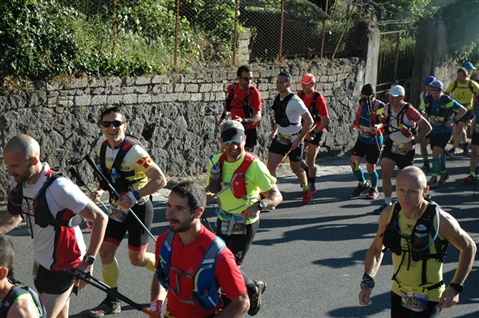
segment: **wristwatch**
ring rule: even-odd
[[[262,201],[258,201],[258,205],[260,209],[261,212],[265,207],[266,206],[264,202]]]
[[[95,261],[95,257],[91,255],[85,255],[85,258],[84,256],[83,260],[86,264],[93,265],[94,261]]]
[[[464,289],[464,286],[460,284],[452,283],[450,283],[449,286],[453,288],[457,293],[461,293]]]
[[[140,201],[141,200],[141,196],[139,195],[138,191],[132,191],[133,194],[137,201]]]

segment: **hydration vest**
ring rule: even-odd
[[[78,226],[83,222],[83,218],[79,215],[70,210],[66,209],[59,211],[54,218],[48,206],[45,193],[48,187],[57,179],[61,177],[66,177],[62,173],[50,169],[46,173],[47,179],[35,198],[28,198],[23,196],[23,182],[16,185],[10,192],[7,208],[10,213],[17,216],[18,214],[32,216],[24,211],[22,207],[24,199],[29,200],[33,200],[33,208],[35,224],[39,225],[42,229],[48,226],[54,226],[56,232],[59,230],[61,226],[72,228]],[[31,234],[33,238],[33,230]]]
[[[474,96],[474,89],[472,84],[472,80],[470,79],[468,79],[468,87]],[[455,79],[453,87],[451,92],[453,92],[457,89],[458,85],[458,81],[456,80]]]
[[[47,318],[47,313],[45,308],[39,297],[38,293],[20,282],[13,280],[9,277],[7,277],[10,283],[14,284],[10,290],[4,298],[0,303],[0,317],[7,317],[8,312],[15,301],[19,296],[26,293],[30,293],[35,304],[38,309],[39,317],[43,318]]]
[[[220,300],[218,296],[218,291],[214,274],[216,265],[216,259],[220,252],[225,247],[225,243],[221,238],[216,237],[207,250],[195,274],[191,275],[176,268],[170,263],[171,259],[173,242],[176,233],[169,231],[160,249],[159,254],[156,271],[157,278],[163,287],[167,290],[171,292],[176,296],[176,294],[173,288],[170,289],[170,283],[169,272],[172,267],[175,270],[180,274],[194,281],[194,289],[191,295],[190,300],[186,303],[194,304],[198,301],[204,309],[211,309],[216,308]],[[179,302],[186,302],[179,299],[178,297]]]
[[[444,118],[444,122],[448,121],[447,120],[447,116],[451,113],[447,111],[446,105],[453,101],[453,100],[450,96],[446,95],[442,95],[440,99],[440,104],[438,116]],[[433,99],[431,95],[429,95],[425,97],[424,101],[426,105],[425,111],[429,117],[431,116]]]
[[[320,122],[322,119],[318,111],[316,106],[317,102],[317,99],[320,98],[321,94],[319,92],[315,91],[310,105],[309,107],[309,111],[312,116],[314,122]],[[298,94],[298,95],[302,100],[305,95],[305,94],[302,90]]]
[[[392,126],[388,124],[392,114],[390,104],[388,104],[388,120],[387,131],[390,133],[397,132],[395,131],[400,131],[404,135],[409,138],[408,133],[411,137],[417,135],[417,128],[415,123],[411,124],[413,125],[408,125],[404,123],[404,117],[409,107],[413,107],[410,103],[406,103],[397,114],[397,122],[398,128],[392,127]]]
[[[411,236],[401,235],[398,224],[399,213],[401,209],[399,202],[396,202],[393,207],[392,216],[383,234],[383,244],[385,248],[390,250],[397,255],[402,255],[401,263],[398,268],[392,279],[397,281],[396,277],[407,252],[410,253],[414,262],[422,261],[422,285],[427,284],[426,268],[428,259],[435,259],[440,262],[443,262],[446,256],[446,252],[449,242],[443,239],[439,239],[438,235],[439,229],[439,206],[434,202],[430,202],[424,212],[417,221],[412,231]],[[428,240],[426,241],[414,240],[419,225],[426,228]],[[403,250],[401,243],[401,238],[405,239],[407,243],[407,250]],[[441,286],[443,281],[428,288],[433,289]],[[435,247],[435,253],[431,253],[430,247],[433,243]],[[433,224],[436,217],[436,226]],[[432,242],[429,238],[432,237]]]
[[[132,190],[131,186],[139,181],[143,179],[143,178],[131,181],[127,180],[122,174],[121,169],[121,164],[128,151],[135,145],[139,145],[142,146],[140,140],[132,135],[126,134],[123,142],[115,158],[110,170],[107,169],[105,164],[106,160],[105,159],[106,150],[108,146],[108,142],[106,139],[103,143],[100,150],[100,169],[107,179],[117,192],[121,194]],[[105,180],[100,180],[100,185],[101,189],[106,190],[110,190],[108,184]],[[118,176],[114,178],[112,176],[112,172],[115,170]]]
[[[249,103],[249,98],[254,88],[255,87],[250,87],[243,100],[242,104],[244,113],[245,113],[245,118],[250,118],[253,114],[254,111],[252,106]],[[231,111],[231,103],[234,98],[234,91],[237,83],[233,83],[232,86],[226,99],[226,109],[227,111]]]
[[[297,125],[300,123],[291,123],[286,113],[286,108],[289,101],[294,95],[295,94],[291,93],[282,100],[280,100],[280,94],[277,95],[274,100],[272,108],[274,110],[275,114],[275,122],[279,125],[283,127],[287,127],[291,125]]]
[[[243,161],[240,165],[234,172],[232,178],[230,182],[230,187],[233,194],[237,199],[245,198],[247,194],[246,181],[246,172],[254,160],[258,159],[255,155],[249,152],[245,152],[245,157]],[[224,153],[223,152],[218,160],[218,165],[221,169],[225,160],[228,154]],[[220,183],[222,180],[222,173],[220,173]]]
[[[366,102],[362,99],[359,100],[360,106],[357,112],[355,120],[355,125],[356,127],[360,127],[360,123],[361,115],[363,107],[367,107],[367,111],[369,116],[369,121],[371,126],[375,124],[379,124],[380,122],[378,119],[378,115],[377,113],[382,103],[377,100],[376,99],[374,104],[368,106]],[[376,136],[379,137],[381,136],[385,128],[381,128],[376,131]]]

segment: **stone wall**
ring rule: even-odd
[[[30,88],[15,92],[0,91],[0,108],[2,114],[0,118],[0,148],[15,134],[26,133],[37,139],[41,146],[41,157],[55,167],[67,172],[72,161],[77,161],[90,153],[94,154],[94,149],[102,139],[98,125],[99,115],[106,106],[119,105],[126,111],[129,124],[127,132],[139,136],[145,127],[155,128],[152,138],[143,144],[169,178],[205,174],[209,156],[220,151],[217,121],[222,111],[227,85],[236,80],[236,69],[231,67],[211,67],[197,70],[189,74],[163,75],[120,78],[116,77],[106,78],[90,77],[66,79],[60,82],[44,81],[35,82]],[[284,64],[264,63],[252,65],[255,84],[261,92],[263,100],[263,118],[259,127],[259,142],[256,153],[263,159],[267,158],[268,136],[272,128],[272,100],[276,93],[276,80],[280,67],[288,68],[293,77],[293,92],[300,90],[299,80],[304,73],[311,72],[317,77],[317,88],[326,97],[331,119],[321,156],[334,157],[348,152],[354,144],[355,135],[349,132],[349,126],[354,116],[365,73],[365,62],[357,58],[346,59],[303,61],[290,61]],[[93,181],[91,168],[84,162],[76,166],[87,182]],[[0,165],[0,182],[4,191],[8,188],[5,165]]]

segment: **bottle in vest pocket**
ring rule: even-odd
[[[408,128],[409,127],[407,127],[403,124],[400,125],[400,130],[403,135],[408,138],[412,137],[412,134]]]
[[[220,190],[220,176],[221,170],[218,164],[219,163],[214,164],[211,156],[210,159],[211,163],[212,161],[212,165],[210,171],[210,176],[209,191],[212,193],[218,193]]]
[[[414,241],[412,244],[415,249],[419,251],[420,251],[428,247],[428,241],[429,243],[428,236],[428,232],[427,227],[423,224],[418,224],[415,231],[414,236]]]
[[[119,174],[114,167],[113,167],[111,171],[111,177],[112,183],[115,183],[117,178],[119,178]]]

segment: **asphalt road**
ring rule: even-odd
[[[357,184],[350,170],[347,157],[320,164],[320,177],[317,182],[318,191],[310,205],[302,206],[300,188],[296,178],[284,169],[278,185],[284,197],[283,203],[273,211],[262,213],[260,227],[249,253],[242,267],[251,278],[265,280],[268,285],[263,297],[263,305],[257,317],[273,318],[284,317],[389,317],[390,289],[392,271],[390,252],[386,252],[382,266],[377,276],[371,305],[362,308],[358,303],[359,284],[362,278],[364,258],[376,231],[378,217],[371,211],[384,202],[382,194],[374,201],[365,200],[365,195],[353,199],[350,194]],[[446,162],[451,176],[444,186],[440,186],[431,191],[433,199],[456,218],[475,241],[479,242],[479,211],[477,203],[479,195],[472,197],[472,186],[463,184],[462,179],[468,172],[468,158],[460,157]],[[116,254],[121,268],[119,291],[138,303],[149,306],[149,293],[152,273],[142,268],[134,268],[128,261],[126,239]],[[467,281],[458,305],[443,311],[440,317],[479,317],[479,262],[476,261]],[[10,233],[17,252],[15,266],[17,278],[33,287],[31,272],[33,259],[32,242],[24,224]],[[71,317],[84,317],[85,310],[99,304],[106,295],[91,285],[71,298]],[[156,236],[167,229],[164,203],[169,191],[165,189],[155,196],[155,220],[152,233]],[[458,251],[450,245],[444,268],[445,281],[449,284],[457,265]],[[139,312],[128,305],[124,305],[121,313],[114,317],[148,317],[143,313]],[[214,224],[213,204],[209,204],[206,214],[210,222]],[[94,276],[102,280],[100,267],[96,266]],[[148,249],[153,252],[154,244],[152,240]],[[423,165],[418,159],[416,165]],[[90,238],[85,230],[85,238]]]

